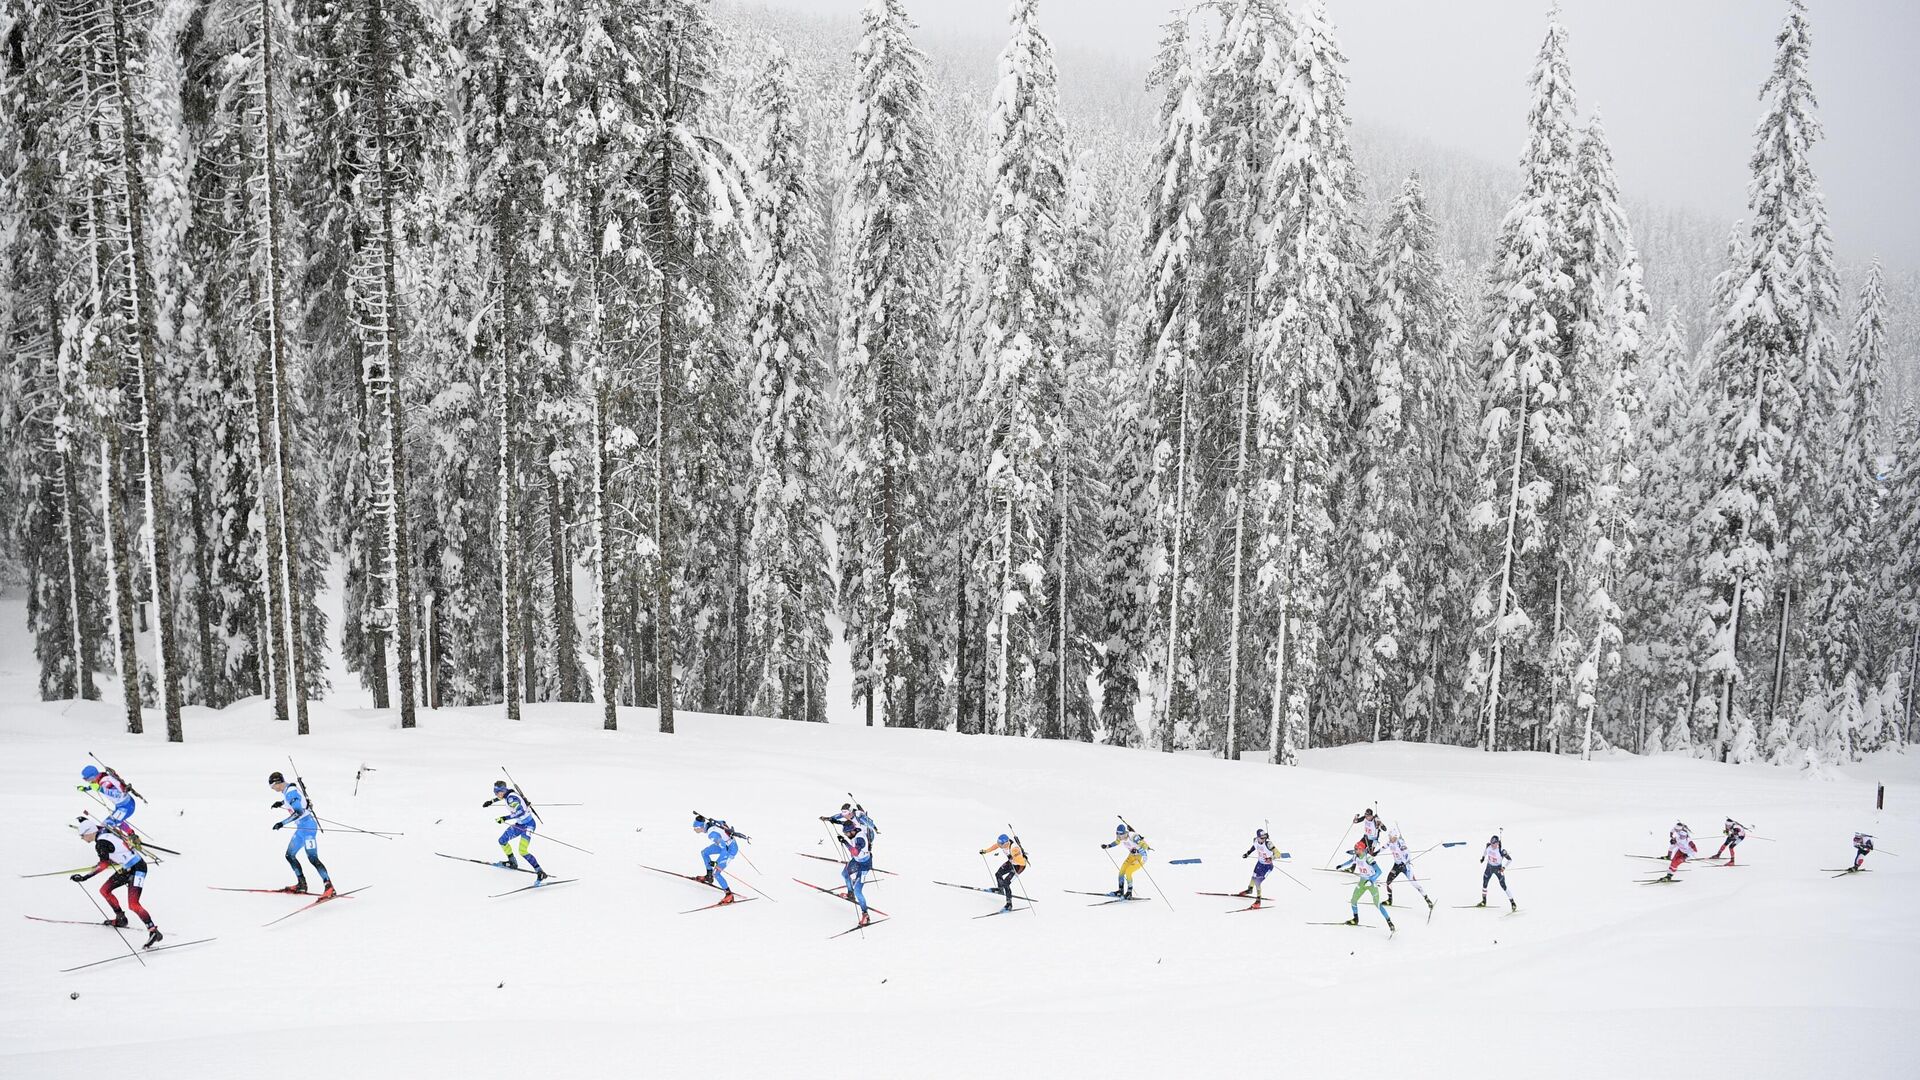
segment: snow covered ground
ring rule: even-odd
[[[256,702],[217,714],[191,709],[185,746],[121,733],[110,703],[37,703],[15,605],[0,612],[0,817],[12,826],[0,896],[0,1077],[42,1078],[102,1065],[146,1078],[348,1074],[359,1077],[666,1075],[670,1069],[775,1077],[1162,1077],[1328,1073],[1422,1077],[1700,1077],[1911,1076],[1919,932],[1901,895],[1920,871],[1920,761],[1893,756],[1820,780],[1673,758],[1593,761],[1396,744],[1311,752],[1298,770],[1076,745],[682,714],[680,735],[654,735],[651,711],[624,712],[625,731],[601,732],[595,706],[534,707],[518,725],[480,711],[427,712],[413,733],[372,711],[316,706],[311,737],[297,738]],[[217,935],[211,944],[59,975],[58,969],[121,952],[110,930],[24,921],[22,915],[92,918],[87,896],[62,877],[14,877],[82,864],[88,851],[64,823],[92,805],[72,788],[91,749],[152,797],[135,818],[158,842],[187,852],[154,870],[145,900],[171,941]],[[1346,877],[1320,871],[1363,806],[1398,822],[1415,846],[1463,840],[1417,861],[1440,905],[1430,923],[1399,887],[1401,932],[1308,924],[1346,918]],[[360,895],[263,928],[298,900],[207,889],[287,882],[265,777],[293,754],[325,818],[406,835],[393,841],[328,832],[321,853],[343,888],[371,886]],[[594,851],[591,857],[542,842],[535,851],[572,886],[490,899],[527,878],[431,854],[494,855],[495,811],[480,806],[504,764],[537,802],[552,802],[546,833]],[[869,891],[890,922],[843,938],[852,910],[789,879],[835,882],[818,816],[837,808],[852,789],[882,826],[878,862],[901,872]],[[756,838],[737,870],[770,899],[683,916],[712,894],[637,865],[698,870],[691,809],[722,815]],[[1728,813],[1756,828],[1737,869],[1691,869],[1679,886],[1638,885],[1676,817],[1710,833]],[[1034,912],[977,920],[995,899],[931,883],[987,880],[976,853],[1011,821],[1031,847]],[[1170,900],[1099,907],[1060,890],[1111,888],[1107,841],[1122,811],[1158,848],[1141,890]],[[1195,894],[1244,886],[1249,834],[1266,820],[1305,889],[1275,875],[1267,910],[1228,914],[1233,902]],[[1455,908],[1478,899],[1478,849],[1498,829],[1522,868],[1511,875],[1521,914]],[[1867,875],[1835,880],[1818,869],[1847,865],[1851,830],[1872,829],[1885,847]],[[1873,812],[1873,784],[1885,781],[1892,810]]]

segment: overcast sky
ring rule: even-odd
[[[1668,202],[1729,217],[1742,214],[1753,126],[1759,115],[1758,90],[1771,65],[1773,36],[1785,11],[1785,2],[1754,0],[1564,0],[1573,75],[1582,111],[1602,110],[1624,189]],[[1514,162],[1523,143],[1527,75],[1542,34],[1547,3],[1505,0],[1330,0],[1330,11],[1349,63],[1350,109],[1357,121],[1419,134],[1492,162]],[[1920,4],[1913,0],[1809,0],[1814,39],[1812,74],[1827,138],[1815,152],[1841,258],[1852,262],[1878,254],[1891,266],[1920,267],[1920,215],[1913,190],[1920,173],[1920,126],[1910,112],[1920,101]],[[1139,59],[1143,73],[1173,0],[1041,0],[1042,26],[1055,41]],[[1000,0],[904,0],[908,10],[930,32],[990,35],[1004,34],[1007,5]],[[863,0],[759,0],[765,5],[854,18]]]

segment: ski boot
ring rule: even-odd
[[[1671,882],[1676,880],[1672,871],[1668,871],[1657,880],[1664,882]]]
[[[1424,898],[1429,909],[1432,910],[1435,906],[1434,901],[1429,897],[1422,897]]]
[[[699,878],[702,883],[710,885],[714,885],[714,869],[710,864]]]
[[[291,894],[306,894],[308,891],[307,881],[303,877],[299,877],[295,884],[281,889],[280,892]]]
[[[323,889],[320,896],[321,899],[330,899],[337,895],[335,888],[332,882],[330,880],[323,882]]]
[[[1129,900],[1133,899],[1134,895],[1130,886],[1124,891],[1124,899]]]
[[[115,917],[103,920],[103,924],[115,928],[126,928],[129,924],[129,920],[125,912],[116,912]]]
[[[862,927],[869,925],[871,921],[870,913],[863,909],[856,925]]]
[[[1250,897],[1252,894],[1252,890],[1250,886],[1249,888],[1241,890],[1233,894],[1235,897]]]
[[[536,884],[544,883],[551,876],[542,868],[536,867]]]
[[[508,853],[503,861],[497,861],[494,865],[509,869],[518,870],[517,858],[514,854]]]
[[[151,948],[163,940],[163,934],[155,927],[149,925],[148,930],[149,931],[147,940],[143,948]]]
[[[1345,921],[1344,925],[1354,926],[1358,926],[1359,922],[1356,914]]]
[[[1517,913],[1517,902],[1510,898],[1509,901],[1511,912]]]
[[[1476,907],[1483,908],[1487,906],[1487,900],[1484,895],[1476,906]]]
[[[729,890],[726,891],[721,900],[717,902],[716,906],[735,903],[739,899],[736,894]]]
[[[1391,933],[1397,932],[1397,928],[1390,917],[1386,917],[1386,922],[1390,932]]]

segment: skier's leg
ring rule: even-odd
[[[127,885],[127,905],[130,910],[139,917],[146,926],[150,928],[154,925],[153,919],[142,905],[140,899],[143,889],[145,872],[136,872]]]
[[[519,826],[511,825],[498,837],[498,843],[508,864],[512,866],[516,860],[510,844],[519,831]]]
[[[1486,899],[1488,883],[1497,870],[1493,866],[1489,865],[1483,869],[1482,886],[1481,885],[1482,896],[1483,905]],[[1504,877],[1503,880],[1503,889],[1504,887]]]
[[[724,874],[724,870],[730,860],[723,855],[711,864],[713,879],[714,883],[726,892],[732,892],[731,888]],[[532,857],[528,855],[529,863],[533,862]]]
[[[284,854],[286,859],[296,876],[296,884],[304,884],[305,880],[304,872],[297,858],[298,853],[303,843],[303,832],[297,828],[294,834],[290,839]]]
[[[104,881],[98,891],[104,899],[116,917],[122,914],[121,906],[113,891],[125,882],[125,878],[117,872]]]
[[[866,915],[867,909],[863,887],[865,867],[856,867],[854,863],[849,863],[848,868],[850,872],[849,881],[849,892],[858,906],[862,915]]]
[[[319,875],[323,883],[330,885],[330,876],[328,871],[317,855],[317,829],[303,828],[295,839],[303,841],[302,845],[307,859]]]

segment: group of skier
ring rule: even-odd
[[[96,865],[69,875],[77,883],[111,870],[99,891],[112,913],[106,925],[127,927],[129,909],[148,929],[148,948],[163,938],[141,898],[154,861],[130,820],[137,809],[137,792],[115,771],[91,764],[82,768],[80,790],[94,795],[108,811],[98,819],[83,814],[74,825],[83,840],[95,848]],[[1414,856],[1400,832],[1369,807],[1351,820],[1361,833],[1345,860],[1330,869],[1353,873],[1358,879],[1349,898],[1349,925],[1358,925],[1361,900],[1369,900],[1392,930],[1393,886],[1401,878],[1414,887],[1430,910],[1435,906],[1413,869]],[[284,855],[296,881],[278,892],[305,894],[309,890],[300,855],[320,877],[322,900],[336,895],[329,871],[318,855],[319,819],[299,783],[274,770],[267,782],[279,798],[271,806],[286,813],[270,827],[294,830]],[[874,871],[874,847],[880,830],[865,808],[851,800],[821,819],[841,849],[843,888],[833,891],[859,908],[858,929],[873,921],[864,886]],[[530,803],[507,780],[497,780],[482,808],[503,807],[495,822],[506,827],[497,840],[504,858],[492,865],[518,870],[523,860],[540,885],[551,877],[530,848],[540,822]],[[705,841],[698,880],[723,892],[717,906],[740,901],[725,873],[746,837],[722,819],[696,813],[691,826]],[[1135,900],[1134,881],[1154,849],[1145,836],[1122,819],[1102,849],[1122,851],[1111,899]],[[978,854],[1003,856],[989,890],[1002,898],[1001,912],[1014,910],[1014,883],[1031,865],[1026,849],[1015,835],[1002,833]],[[1254,860],[1247,887],[1230,895],[1252,899],[1257,907],[1264,899],[1264,884],[1276,865],[1276,849],[1266,827],[1260,827],[1241,858]],[[1497,880],[1511,911],[1519,910],[1505,875],[1513,860],[1496,833],[1482,851],[1481,907],[1487,906],[1489,884]],[[1657,881],[1671,881],[1685,862],[1701,855],[1687,824],[1677,821],[1670,831],[1666,873]],[[1736,866],[1737,848],[1749,835],[1749,827],[1728,816],[1714,858]],[[1858,872],[1875,845],[1872,835],[1853,834],[1854,858],[1846,873]],[[125,889],[126,907],[114,893]]]

